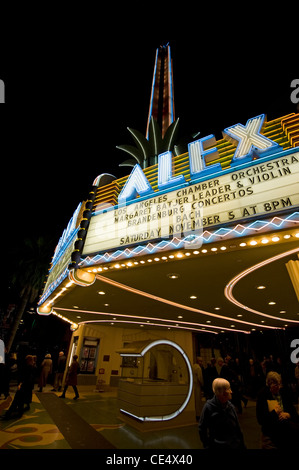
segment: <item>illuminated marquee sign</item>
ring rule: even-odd
[[[256,161],[243,169],[230,170],[217,177],[151,198],[133,203],[127,206],[112,208],[96,215],[91,219],[83,254],[93,253],[118,247],[160,238],[188,236],[205,228],[214,225],[227,223],[248,217],[267,213],[277,210],[299,205],[299,152],[293,152],[289,155],[261,162]]]
[[[266,116],[262,115],[248,121],[245,126],[238,124],[224,130],[224,134],[236,143],[237,147],[229,169],[223,170],[220,163],[212,163],[219,157],[214,134],[189,144],[189,162],[191,182],[187,182],[184,175],[173,175],[173,157],[170,151],[160,154],[158,160],[158,185],[159,193],[155,193],[140,166],[136,164],[119,196],[117,206],[106,207],[95,213],[91,219],[83,251],[83,256],[108,250],[165,238],[184,238],[191,241],[206,228],[215,225],[233,223],[238,220],[292,207],[299,205],[299,153],[292,149],[285,151],[276,143],[260,133]]]
[[[82,208],[82,203],[80,203],[74,213],[62,235],[55,250],[52,260],[51,266],[44,291],[47,292],[47,297],[68,275],[68,268],[71,258],[72,253],[74,249],[74,244],[76,240],[77,236],[81,210]],[[44,299],[44,295],[40,302],[41,304]]]
[[[238,143],[236,151],[231,164],[232,167],[247,162],[251,162],[254,157],[257,158],[271,154],[272,155],[283,149],[275,142],[260,134],[262,128],[265,120],[265,114],[260,116],[250,119],[245,126],[238,124],[224,130],[224,134],[230,139]],[[211,135],[189,144],[189,150],[191,181],[223,170],[220,163],[207,166],[206,161],[213,156],[214,161],[218,155],[217,147],[206,150],[215,140],[215,136]],[[119,204],[125,204],[136,198],[137,194],[141,196],[148,195],[154,192],[151,186],[139,165],[136,165],[128,179],[126,184],[119,196],[118,200]],[[167,152],[160,155],[158,159],[158,187],[160,190],[172,188],[186,182],[184,175],[172,176],[172,161],[173,157],[171,152]]]

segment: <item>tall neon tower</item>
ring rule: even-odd
[[[148,138],[150,121],[152,116],[156,120],[161,127],[163,138],[168,127],[174,122],[175,118],[174,96],[173,77],[173,70],[170,46],[168,42],[166,45],[162,45],[157,49],[154,69],[152,86],[149,110],[146,134],[147,139]]]

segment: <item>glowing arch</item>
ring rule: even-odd
[[[295,249],[288,251],[267,259],[255,265],[240,273],[229,282],[225,288],[224,293],[226,298],[237,306],[243,309],[251,312],[257,315],[276,320],[287,322],[296,323],[298,324],[298,320],[294,320],[287,318],[283,318],[275,316],[269,315],[265,313],[258,311],[247,306],[236,300],[232,293],[233,289],[238,282],[249,274],[258,269],[280,259],[299,252],[299,248],[295,248]]]

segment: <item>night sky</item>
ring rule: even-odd
[[[19,239],[31,234],[52,235],[54,248],[79,202],[85,199],[96,176],[106,171],[120,177],[130,173],[130,168],[119,168],[118,164],[127,159],[127,155],[114,147],[123,144],[133,144],[127,126],[138,130],[145,134],[156,48],[165,40],[148,35],[144,39],[123,35],[113,41],[95,34],[92,41],[83,42],[80,36],[39,49],[37,39],[24,50],[20,47],[7,59],[1,61],[0,78],[6,82],[6,106],[0,108],[1,124],[1,207],[3,256],[10,258]],[[169,39],[174,63],[174,89],[176,117],[180,117],[180,138],[186,138],[199,131],[202,137],[213,133],[220,140],[224,128],[239,123],[246,124],[247,120],[262,113],[267,114],[269,120],[298,110],[296,105],[291,102],[291,81],[299,77],[299,69],[278,57],[274,58],[263,48],[250,53],[250,40],[245,46],[246,52],[230,52],[230,48],[221,48],[219,42],[199,36],[195,39]]]

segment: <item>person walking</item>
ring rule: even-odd
[[[73,359],[73,361],[70,367],[67,375],[66,382],[63,392],[60,398],[65,398],[65,394],[68,388],[68,386],[72,386],[75,393],[74,401],[75,400],[79,399],[79,394],[77,388],[77,376],[80,371],[80,367],[77,360],[78,360],[78,356],[74,354]]]
[[[55,376],[54,387],[52,391],[61,391],[63,378],[64,373],[66,366],[66,357],[63,351],[62,350],[59,354],[59,356],[57,366],[57,370]]]
[[[212,384],[214,395],[214,397],[206,402],[203,408],[199,423],[199,432],[204,448],[209,449],[246,449],[243,436],[235,408],[230,401],[232,397],[232,393],[229,382],[222,378],[216,378]]]
[[[39,379],[39,392],[42,392],[43,387],[45,387],[47,383],[48,376],[52,373],[52,363],[51,354],[46,354],[45,358],[42,363],[41,366],[41,371]]]

